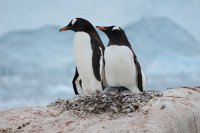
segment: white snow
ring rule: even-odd
[[[148,66],[147,71],[150,74],[157,74],[155,75],[162,74],[175,74],[186,73],[190,74],[195,73],[200,73],[200,68],[199,70],[200,62],[200,56],[194,56],[190,57],[182,55],[170,54],[170,53],[168,54],[164,54],[160,55],[156,58],[155,58],[153,62]]]

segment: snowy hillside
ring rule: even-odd
[[[199,56],[200,47],[199,42],[193,38],[193,36],[186,30],[182,27],[171,20],[167,18],[159,17],[154,17],[156,18],[143,19],[124,28],[130,41],[139,59],[143,66],[148,78],[148,84],[150,88],[158,88],[156,89],[162,88],[178,86],[190,85],[194,86],[198,84],[200,80],[200,71],[199,67],[200,63],[200,54]]]
[[[50,101],[55,100],[60,97],[66,98],[73,95],[71,87],[71,78],[74,72],[73,64],[73,60],[72,43],[73,33],[67,32],[61,34],[58,27],[45,27],[35,31],[26,31],[11,33],[5,36],[0,39],[0,56],[1,60],[0,65],[0,101],[4,101],[0,103],[0,108],[5,106],[9,106],[24,105],[29,106],[38,104],[46,104]],[[26,100],[28,97],[29,101]]]
[[[200,46],[198,42],[182,27],[178,25],[170,19],[161,17],[159,17],[155,18],[143,19],[137,22],[126,27],[125,26],[125,30],[129,39],[132,43],[133,47],[137,52],[138,50],[138,54],[143,53],[147,55],[150,55],[155,57],[153,59],[157,56],[164,53],[171,54],[173,53],[178,54],[184,55],[186,56],[199,55]],[[147,60],[147,58],[144,59]]]
[[[66,98],[74,96],[71,82],[74,71],[74,64],[72,43],[73,39],[73,32],[58,32],[59,27],[50,26],[48,27],[44,27],[37,30],[28,31],[12,32],[0,38],[0,102],[0,108],[7,108],[17,106],[21,106],[44,105],[58,98]],[[200,77],[199,64],[200,66],[199,44],[186,29],[167,18],[159,17],[155,17],[151,18],[147,18],[137,21],[136,23],[132,23],[124,28],[131,43],[147,75],[148,81],[148,89],[163,89],[167,87],[173,87],[181,85],[198,85]],[[107,38],[100,32],[99,32],[105,44],[107,45]]]

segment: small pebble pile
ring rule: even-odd
[[[138,94],[128,93],[111,92],[107,93],[102,93],[99,91],[97,91],[97,92],[90,95],[82,96],[84,97],[78,96],[72,99],[66,100],[62,100],[60,99],[53,103],[52,103],[47,107],[55,107],[58,109],[62,110],[62,112],[66,110],[72,110],[76,113],[85,112],[85,113],[89,113],[100,114],[105,112],[120,113],[129,113],[134,111],[142,107],[148,103],[148,101],[154,97],[160,97],[164,94],[162,92],[156,91],[146,91],[142,93]]]

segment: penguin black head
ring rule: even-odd
[[[94,29],[93,25],[88,21],[82,18],[76,18],[72,20],[71,20],[69,24],[66,26],[60,29],[60,32],[67,30],[71,30],[75,32],[79,31],[83,31],[87,32]]]
[[[102,31],[106,34],[110,41],[110,42],[117,43],[128,43],[128,40],[125,33],[120,27],[116,26],[109,26],[107,27],[97,26],[95,27]]]

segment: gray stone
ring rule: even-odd
[[[157,91],[146,91],[142,93],[138,94],[133,93],[128,90],[123,90],[123,88],[110,88],[112,87],[108,88],[102,92],[98,91],[92,94],[84,96],[77,96],[71,99],[66,100],[58,99],[55,103],[51,103],[49,106],[64,110],[72,110],[77,112],[78,113],[93,113],[97,114],[105,112],[120,113],[127,113],[132,112],[141,107],[146,105],[150,99],[154,97],[158,97],[162,96],[162,93]]]

